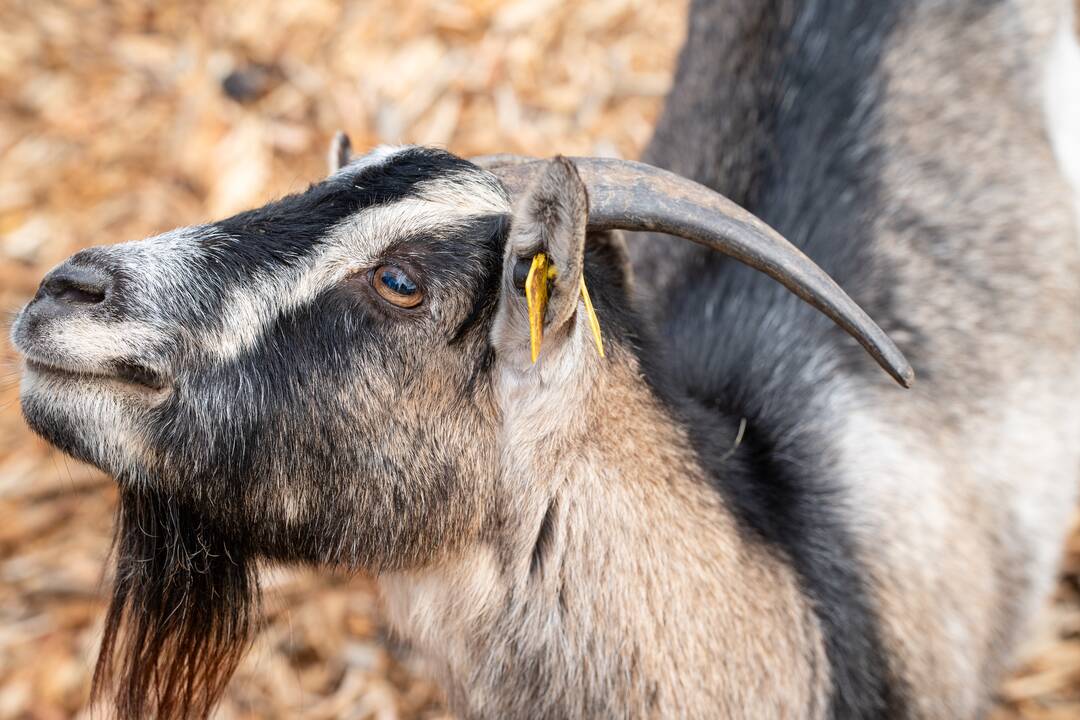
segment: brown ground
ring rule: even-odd
[[[682,33],[684,2],[645,0],[523,0],[510,4],[486,0],[370,0],[342,10],[329,0],[195,3],[2,0],[0,4],[0,311],[14,311],[31,295],[44,271],[81,246],[131,239],[238,211],[319,179],[327,140],[338,127],[349,131],[357,148],[402,141],[444,145],[465,154],[506,151],[636,155],[649,135]],[[114,493],[109,479],[52,451],[28,432],[18,416],[16,359],[6,342],[0,342],[0,718],[64,718],[85,713],[88,679],[102,620],[101,579],[109,542]],[[378,612],[367,581],[282,570],[269,577],[266,627],[231,686],[221,717],[404,718],[439,716],[438,691],[393,662],[380,641]],[[1068,563],[1043,637],[1032,639],[1038,657],[1006,684],[998,718],[1080,718],[1080,532],[1071,541]]]

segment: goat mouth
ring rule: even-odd
[[[117,383],[147,392],[159,393],[168,389],[171,385],[163,374],[144,365],[126,361],[117,363],[108,371],[94,371],[78,370],[32,359],[26,359],[26,368],[39,374],[63,378],[83,380],[97,380]]]

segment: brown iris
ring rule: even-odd
[[[384,265],[377,268],[372,275],[372,284],[377,293],[384,299],[394,305],[404,308],[411,308],[416,306],[423,300],[423,295],[415,281],[400,267],[393,265]]]

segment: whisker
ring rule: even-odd
[[[73,477],[70,464],[69,459],[66,455],[62,455],[61,457],[63,465],[66,471],[68,478],[68,485],[70,490],[74,491],[76,488],[76,484]]]
[[[63,482],[62,478],[62,474],[60,470],[59,464],[57,462],[55,453],[50,453],[49,455],[50,461],[54,468],[56,475],[56,480],[61,483]]]

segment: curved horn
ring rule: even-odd
[[[767,274],[824,314],[856,339],[899,384],[909,388],[914,378],[913,368],[885,332],[816,264],[763,221],[721,195],[693,181],[644,163],[614,159],[571,157],[587,189],[589,200],[588,229],[650,231],[678,236],[717,250]],[[545,161],[510,155],[494,155],[472,159],[475,164],[494,173],[513,196],[525,190],[533,174]]]

